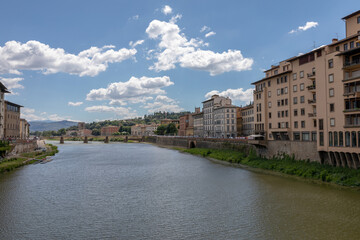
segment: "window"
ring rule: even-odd
[[[300,78],[303,78],[304,76],[304,71],[300,71]]]
[[[285,105],[288,105],[288,99],[285,99]]]
[[[346,147],[350,147],[350,132],[345,132],[345,145]]]
[[[294,111],[294,116],[297,116],[298,114],[298,110],[296,108]]]
[[[352,144],[351,145],[352,147],[356,147],[357,145],[356,133],[357,132],[353,131],[351,133],[351,142]]]
[[[288,92],[288,87],[285,87],[284,89],[284,93],[287,94]]]
[[[354,41],[353,41],[351,42],[350,43],[350,49],[354,48]]]
[[[332,74],[331,73],[328,77],[328,79],[329,83],[335,82],[334,81],[334,75]]]
[[[278,70],[275,70],[274,73],[275,75],[278,74]]]
[[[343,146],[343,132],[339,132],[339,146]]]
[[[333,137],[332,132],[329,132],[329,146],[333,146]]]
[[[273,128],[272,127],[272,124],[270,122],[269,124],[269,129]]]
[[[301,121],[301,128],[305,128],[305,121]]]
[[[312,141],[317,141],[317,132],[312,132]]]
[[[294,97],[293,99],[293,103],[296,104],[297,104],[297,97]]]
[[[330,106],[330,112],[334,112],[334,103],[331,103]]]
[[[268,102],[268,107],[271,108],[271,102]]]
[[[302,141],[310,141],[310,133],[308,132],[302,132]]]
[[[268,87],[272,86],[271,85],[271,81],[268,81]]]
[[[344,47],[344,51],[348,50],[348,44],[346,43],[342,46]]]
[[[335,50],[337,51],[340,51],[340,47],[338,46],[337,45]]]
[[[333,127],[335,126],[335,118],[330,118],[330,126]]]
[[[277,84],[281,83],[280,82],[280,79],[278,77],[277,79]]]
[[[304,83],[300,84],[300,91],[303,91],[304,89]]]
[[[334,88],[330,88],[329,91],[329,96],[332,97],[334,96]]]
[[[300,96],[300,103],[304,103],[305,101],[305,100],[304,96]]]
[[[279,96],[281,92],[281,90],[279,89],[277,89],[277,95]]]
[[[293,80],[296,80],[297,78],[297,73],[293,73]]]
[[[297,92],[297,85],[293,85],[293,92]]]
[[[298,128],[298,122],[296,120],[294,123],[294,128]]]
[[[271,97],[271,91],[268,92],[268,97]]]
[[[305,114],[305,108],[302,108],[301,111],[301,115],[304,116]]]
[[[328,60],[328,68],[333,68],[333,59],[329,59],[331,60]]]
[[[337,147],[338,145],[338,132],[334,132],[334,146]]]
[[[357,22],[359,25],[360,21],[360,16],[358,16],[357,18]]]
[[[324,146],[324,136],[323,132],[320,132],[319,135],[319,144],[320,146]]]
[[[271,112],[269,112],[269,118],[271,118]]]
[[[299,132],[295,132],[293,133],[294,139],[292,140],[297,141],[295,140],[299,141],[300,139],[300,133]]]

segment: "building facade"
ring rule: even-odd
[[[200,112],[200,108],[199,107],[199,111],[197,114],[196,111],[193,115],[194,129],[193,129],[195,138],[196,137],[204,137],[203,124],[203,112]]]
[[[27,139],[29,138],[30,128],[30,124],[24,119],[20,118],[20,139]]]
[[[360,167],[359,157],[360,149],[360,10],[343,18],[346,25],[346,37],[341,40],[335,39],[328,45],[322,46],[307,53],[285,60],[265,71],[265,77],[255,83],[254,98],[254,107],[255,133],[264,135],[269,140],[308,141],[313,141],[316,146],[322,162],[337,166]]]
[[[23,107],[19,105],[8,101],[5,101],[5,123],[4,136],[7,140],[7,138],[16,139],[20,138],[20,108]]]
[[[215,137],[214,120],[214,110],[215,108],[227,105],[231,105],[231,101],[229,98],[221,97],[218,95],[213,95],[211,98],[203,102],[203,128],[204,134],[203,132],[204,137]]]
[[[225,105],[223,106],[215,107],[214,110],[214,136],[218,138],[233,138],[237,136],[237,118],[236,111],[237,107],[233,105]]]
[[[5,136],[5,93],[10,93],[4,85],[0,82],[0,137],[2,140]]]
[[[117,126],[104,126],[106,127],[102,127],[101,130],[101,136],[112,136],[113,134],[118,132],[119,131],[119,127]]]
[[[246,136],[253,135],[254,133],[254,105],[252,104],[250,104],[246,106],[241,108],[241,113],[242,123],[240,131],[240,136]]]
[[[155,135],[155,131],[157,130],[158,125],[156,124],[145,125],[143,124],[139,124],[137,125],[131,126],[131,135],[136,136],[151,136]]]

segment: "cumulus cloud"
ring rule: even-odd
[[[11,89],[17,89],[15,88],[23,89],[24,87],[23,85],[19,84],[19,82],[25,80],[22,78],[8,78],[0,77],[0,82],[2,82],[6,88]]]
[[[170,6],[166,5],[162,8],[162,10],[163,14],[167,15],[172,13],[172,8]]]
[[[87,95],[86,100],[111,100],[110,104],[117,105],[124,105],[128,102],[133,103],[140,103],[145,102],[152,99],[151,95],[155,95],[164,94],[165,92],[162,88],[170,86],[174,84],[168,76],[158,77],[146,77],[144,76],[140,78],[132,77],[126,82],[117,82],[109,84],[107,88],[92,89]]]
[[[11,74],[21,74],[21,70],[39,70],[46,74],[52,74],[60,72],[81,76],[95,76],[107,69],[109,63],[118,63],[133,57],[137,53],[136,49],[128,49],[124,48],[117,50],[113,50],[114,46],[110,45],[99,48],[97,47],[92,47],[81,52],[77,55],[65,52],[65,50],[61,48],[52,48],[48,45],[37,41],[29,41],[25,43],[22,43],[14,41],[7,41],[3,47],[0,47],[0,74],[10,73]]]
[[[158,71],[162,71],[174,69],[177,63],[182,67],[199,70],[208,71],[212,76],[226,72],[233,71],[237,71],[250,70],[253,63],[252,58],[244,58],[239,50],[229,50],[219,54],[209,50],[202,50],[201,47],[208,46],[208,44],[199,39],[191,38],[189,41],[181,31],[178,25],[173,22],[168,22],[156,20],[153,20],[146,30],[149,38],[159,40],[158,49],[151,52],[152,56],[148,58],[158,60],[148,69]]]
[[[60,116],[57,114],[49,114],[45,112],[40,113],[36,113],[35,109],[25,107],[21,109],[21,118],[23,118],[27,120],[28,121],[42,121],[47,120],[56,121],[60,121],[65,120],[79,122],[78,120],[74,120],[71,116]]]
[[[319,25],[318,22],[314,22],[310,21],[312,22],[306,22],[306,23],[304,26],[300,26],[296,29],[291,30],[289,33],[290,34],[291,34],[301,31],[305,31],[311,28],[314,28],[318,26]]]
[[[206,99],[210,98],[211,96],[216,94],[224,97],[228,97],[234,101],[238,101],[246,103],[253,100],[253,90],[255,89],[250,89],[244,90],[243,88],[239,88],[237,89],[228,89],[224,91],[221,92],[217,90],[213,90],[207,93],[205,96]]]
[[[131,41],[130,40],[129,45],[131,48],[135,48],[135,47],[144,43],[144,40],[139,40],[135,42]]]
[[[184,109],[178,105],[178,102],[171,98],[164,95],[159,95],[155,98],[154,102],[148,103],[142,107],[146,108],[144,109],[148,109],[148,113],[159,112],[159,111],[174,112],[179,112],[184,111]]]
[[[214,31],[213,31],[206,33],[205,36],[207,38],[216,34]]]
[[[73,102],[69,101],[68,104],[70,106],[79,106],[83,104],[83,102]]]
[[[116,107],[103,105],[96,105],[98,106],[93,106],[85,108],[85,111],[90,112],[96,112],[109,113],[113,113],[124,118],[130,118],[137,117],[137,114],[135,110],[131,110],[131,108],[120,107]]]

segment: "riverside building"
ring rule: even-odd
[[[331,165],[356,168],[360,168],[360,44],[360,10],[344,17],[346,28],[346,37],[340,40],[334,39],[327,46],[322,46],[304,54],[285,60],[265,71],[265,78],[253,83],[255,87],[254,94],[254,128],[255,134],[261,134],[269,141],[290,141],[313,142],[316,146],[320,161]]]

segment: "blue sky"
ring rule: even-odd
[[[315,47],[330,43],[332,38],[345,38],[345,24],[340,18],[360,9],[358,1],[302,1],[242,1],[238,0],[212,1],[207,0],[161,1],[134,0],[130,1],[33,1],[3,0],[0,11],[0,79],[13,93],[5,95],[7,100],[23,105],[22,116],[30,120],[73,120],[90,122],[107,119],[124,119],[151,113],[155,111],[191,111],[214,92],[231,97],[235,105],[243,105],[252,99],[251,83],[264,77],[263,70],[287,58],[309,51]]]

